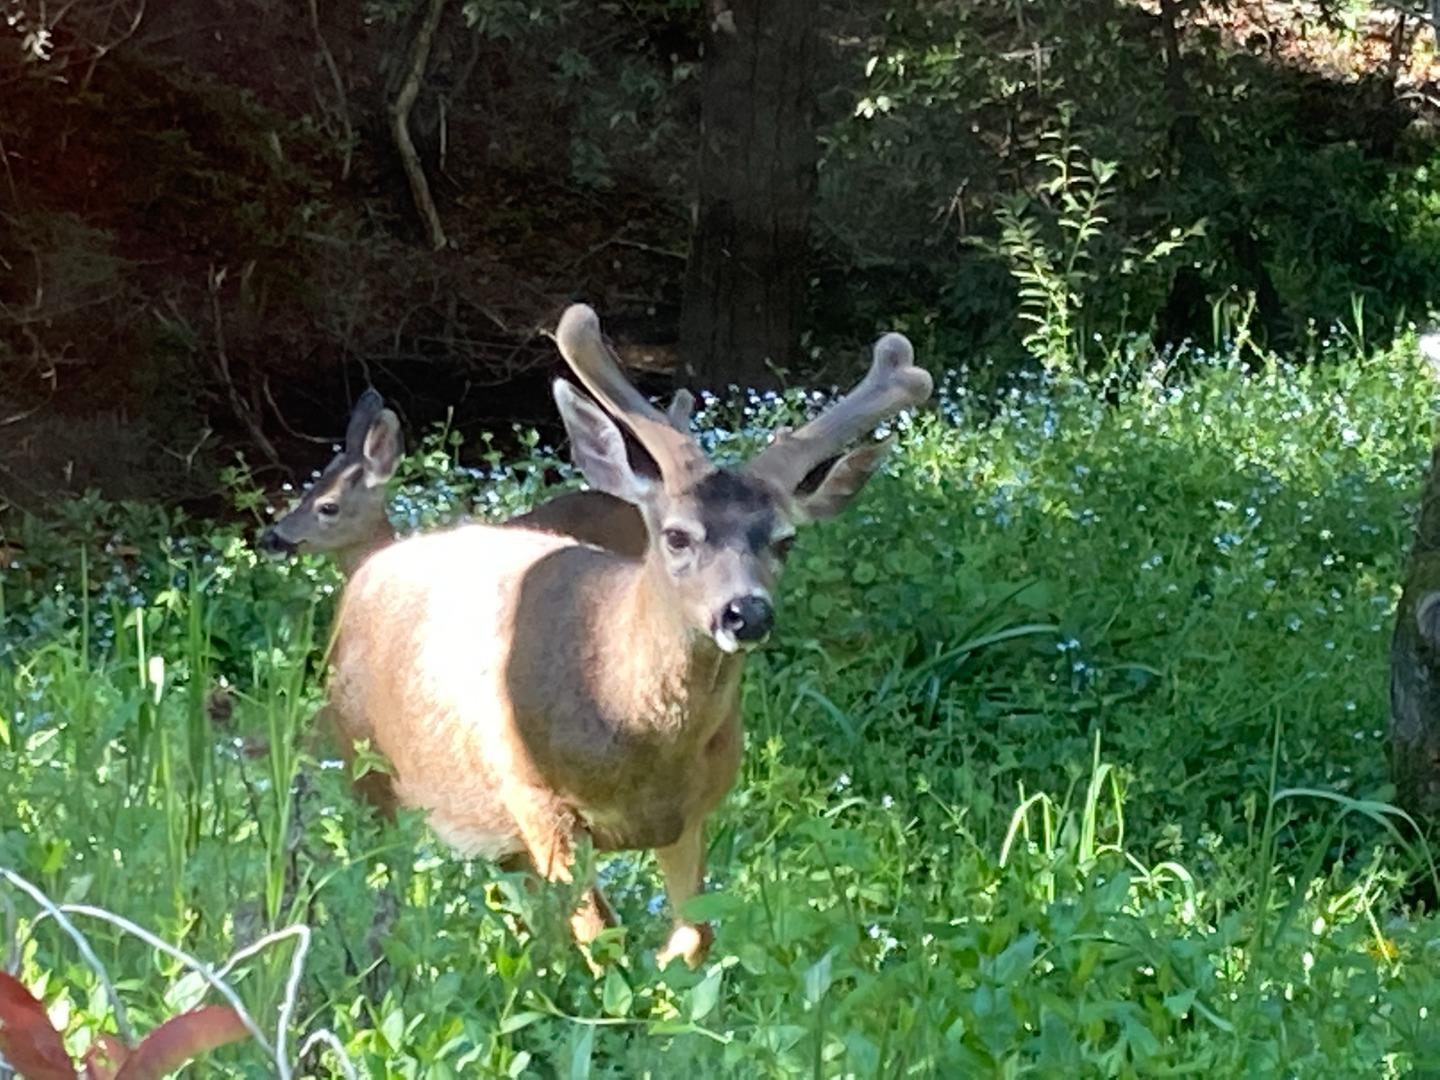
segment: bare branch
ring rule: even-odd
[[[351,169],[354,145],[353,131],[349,115],[348,99],[338,66],[322,32],[319,19],[317,0],[307,0],[311,28],[323,61],[330,76],[336,92],[338,113],[345,145],[341,176],[342,181],[347,180]]]
[[[418,96],[434,38],[447,0],[431,0],[413,42],[408,72],[396,98],[389,108],[392,137],[399,153],[411,188],[417,211],[424,222],[431,247],[436,250],[446,247],[447,241],[424,171],[408,129],[409,116]]]
[[[220,300],[220,290],[225,278],[224,268],[217,272],[211,269],[209,283],[217,365],[234,413],[246,428],[255,444],[274,467],[280,467],[280,458],[273,445],[266,436],[255,413],[246,403],[240,394],[232,377],[224,335],[223,318]]]

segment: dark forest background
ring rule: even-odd
[[[988,0],[891,4],[836,0],[302,0],[81,0],[56,6],[9,0],[0,56],[0,496],[26,511],[78,491],[205,505],[238,450],[270,485],[323,461],[359,389],[374,383],[414,427],[453,415],[466,435],[523,424],[554,431],[546,384],[559,362],[543,332],[570,299],[590,301],[647,389],[844,380],[860,366],[864,342],[892,326],[910,334],[932,368],[965,365],[974,381],[994,380],[1056,354],[1140,358],[1184,341],[1215,348],[1239,332],[1301,358],[1335,330],[1373,337],[1426,314],[1440,262],[1440,189],[1433,32],[1422,11],[1354,4]]]

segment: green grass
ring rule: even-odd
[[[258,564],[240,535],[92,500],[61,508],[58,522],[21,525],[24,553],[0,580],[0,861],[58,900],[104,907],[214,965],[268,931],[299,921],[311,929],[288,1047],[327,1027],[370,1076],[1418,1076],[1440,1060],[1440,926],[1405,903],[1406,890],[1434,875],[1428,847],[1386,801],[1387,647],[1435,403],[1410,341],[1385,354],[1243,373],[1236,362],[1194,359],[1183,373],[1151,368],[1109,393],[1023,381],[1001,402],[974,402],[951,379],[940,411],[908,424],[897,465],[845,519],[805,534],[784,584],[780,639],[748,669],[744,700],[748,738],[742,781],[712,823],[709,895],[696,904],[720,924],[716,949],[702,971],[657,971],[652,958],[667,929],[650,860],[620,855],[600,865],[626,929],[601,945],[609,974],[595,981],[563,937],[563,897],[532,895],[487,865],[455,862],[414,819],[383,830],[368,820],[307,736],[336,578],[323,566]],[[116,1017],[91,966],[24,892],[10,890],[6,931],[23,944],[21,970],[81,1050]],[[176,960],[91,915],[76,915],[140,1031],[196,1000],[202,988]],[[443,437],[414,457],[398,512],[419,525],[449,516],[489,489],[506,512],[534,497],[536,474],[461,470]],[[288,938],[241,962],[228,979],[272,1038],[296,942]],[[274,1075],[257,1048],[226,1049],[194,1075]],[[331,1076],[336,1058],[315,1053],[296,1074]],[[770,419],[778,406],[759,402],[747,422]],[[208,700],[223,681],[229,707]]]

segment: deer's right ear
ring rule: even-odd
[[[672,425],[678,430],[683,431],[689,430],[694,411],[695,399],[693,393],[684,388],[677,389],[667,410],[667,417]]]
[[[821,521],[835,517],[850,505],[873,475],[880,468],[895,442],[894,435],[884,440],[863,445],[838,459],[829,469],[817,488],[812,493],[796,496],[796,504],[806,521]]]
[[[390,409],[382,409],[374,418],[367,431],[362,446],[362,454],[365,486],[372,488],[382,486],[392,478],[397,468],[402,451],[402,440],[398,418]]]
[[[571,443],[572,460],[593,487],[636,505],[643,503],[653,487],[653,482],[637,474],[630,466],[622,433],[611,418],[600,408],[585,398],[565,379],[556,379],[553,394]]]

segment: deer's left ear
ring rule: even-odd
[[[832,518],[847,508],[882,464],[894,444],[894,435],[884,440],[863,446],[839,458],[830,468],[816,489],[808,494],[795,494],[795,504],[806,521],[820,521]]]

